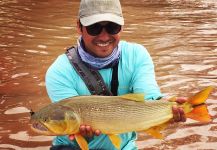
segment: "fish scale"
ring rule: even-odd
[[[121,140],[117,134],[134,131],[143,131],[157,138],[164,138],[160,132],[162,130],[167,126],[169,122],[173,117],[172,106],[175,105],[182,107],[186,117],[202,122],[207,123],[212,120],[207,108],[205,102],[213,88],[208,86],[207,88],[188,98],[188,100],[182,104],[174,103],[176,102],[160,101],[144,101],[144,95],[136,94],[128,94],[121,96],[82,96],[74,97],[51,104],[41,109],[35,113],[31,112],[32,129],[39,133],[47,135],[61,135],[74,134],[75,138],[81,149],[88,150],[88,144],[83,136],[82,137],[79,131],[79,127],[83,124],[91,126],[93,130],[97,129],[101,131],[101,133],[107,134],[109,138],[116,148],[120,150]]]
[[[169,120],[173,118],[172,107],[174,105],[179,105],[175,102],[163,101],[164,100],[154,101],[144,101],[144,95],[138,94],[128,94],[121,96],[79,96],[66,99],[56,103],[51,104],[43,108],[31,116],[31,120],[41,124],[40,128],[43,126],[48,129],[46,133],[44,129],[42,132],[48,134],[61,135],[77,133],[81,124],[90,125],[94,130],[99,129],[102,133],[109,134],[116,134],[133,131],[139,131],[148,129],[155,126],[158,126],[169,121]],[[180,105],[182,107],[187,117],[201,121],[207,122],[211,120],[206,107],[204,103],[212,89],[212,87],[208,87],[188,99],[190,101]],[[201,116],[201,111],[203,113]]]
[[[154,103],[150,102],[138,102],[120,99],[119,97],[115,97],[112,99],[106,96],[106,97],[102,96],[101,98],[102,100],[96,99],[94,96],[90,98],[86,99],[84,95],[79,97],[75,97],[74,99],[67,102],[64,104],[69,106],[80,116],[81,120],[81,124],[91,125],[93,129],[98,129],[105,133],[120,133],[124,131],[132,131],[135,127],[134,123],[137,122],[137,126],[136,130],[144,130],[149,128],[150,120],[155,123],[160,121],[161,122],[171,117],[171,108],[173,103],[169,102],[159,101]],[[167,117],[168,112],[170,114]],[[108,123],[110,125],[108,128]]]

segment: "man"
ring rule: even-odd
[[[81,0],[77,25],[77,29],[80,36],[78,40],[77,48],[78,54],[82,62],[92,69],[98,70],[108,88],[111,89],[111,84],[113,67],[118,64],[118,80],[119,84],[117,94],[121,95],[129,93],[144,93],[147,100],[153,100],[160,99],[162,95],[155,79],[154,66],[151,58],[147,50],[141,45],[120,40],[121,31],[123,30],[124,20],[119,0]],[[91,94],[81,77],[77,73],[70,63],[66,55],[67,54],[62,54],[57,59],[49,68],[46,75],[46,86],[48,94],[52,101],[56,102],[66,98],[81,95],[91,95]],[[103,134],[101,134],[99,130],[92,131],[91,127],[87,125],[81,125],[80,132],[87,140],[90,149],[115,149],[115,148],[107,136]],[[62,145],[68,145],[68,149],[77,149],[78,145],[74,139],[73,135],[69,136],[59,136],[54,139],[53,143],[54,147],[51,149],[61,149]],[[138,149],[135,143],[136,137],[136,133],[134,132],[119,134],[122,141],[121,145],[121,149],[126,150]],[[176,121],[185,121],[184,111],[180,108],[173,107],[174,119]],[[180,98],[176,101],[181,102],[185,101],[185,99]]]

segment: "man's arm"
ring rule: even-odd
[[[155,75],[154,65],[151,57],[148,52],[145,48],[141,46],[136,55],[135,69],[132,81],[132,89],[134,93],[144,93],[145,95],[145,99],[150,99],[155,100],[164,96],[161,93],[156,80]],[[185,122],[186,120],[185,114],[184,113],[183,108],[175,106],[172,107],[173,116],[173,120],[176,122]],[[186,102],[186,99],[184,98],[178,98],[177,97],[176,102],[181,104],[182,103]]]
[[[56,102],[63,99],[74,96],[77,96],[78,94],[76,89],[76,85],[78,76],[75,76],[75,72],[72,68],[71,64],[69,62],[67,57],[63,54],[62,56],[61,54],[49,68],[46,73],[45,79],[46,89],[50,99],[53,101],[51,102]]]

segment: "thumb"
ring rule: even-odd
[[[74,134],[70,134],[72,135],[69,135],[69,138],[72,142],[75,138]]]

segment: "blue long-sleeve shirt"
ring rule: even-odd
[[[157,98],[162,96],[156,81],[155,78],[154,66],[151,58],[147,50],[141,45],[124,41],[120,41],[118,46],[120,47],[121,52],[118,69],[118,81],[119,79],[118,95],[121,95],[129,93],[144,93],[145,96],[144,99],[151,100],[157,99]],[[49,68],[46,74],[46,86],[48,94],[53,103],[61,100],[67,98],[80,95],[91,95],[91,94],[83,81],[73,68],[65,54],[61,54]],[[107,135],[102,134],[99,136],[94,136],[89,142],[89,149],[115,149],[107,136]],[[119,135],[122,141],[121,145],[121,149],[129,150],[133,149],[137,149],[135,144],[136,136],[136,132],[130,132]],[[70,141],[67,136],[57,136],[53,141],[53,145],[71,145],[74,147],[78,146],[75,141]],[[112,77],[112,68],[98,70],[103,78],[106,85],[111,88],[110,84]]]

